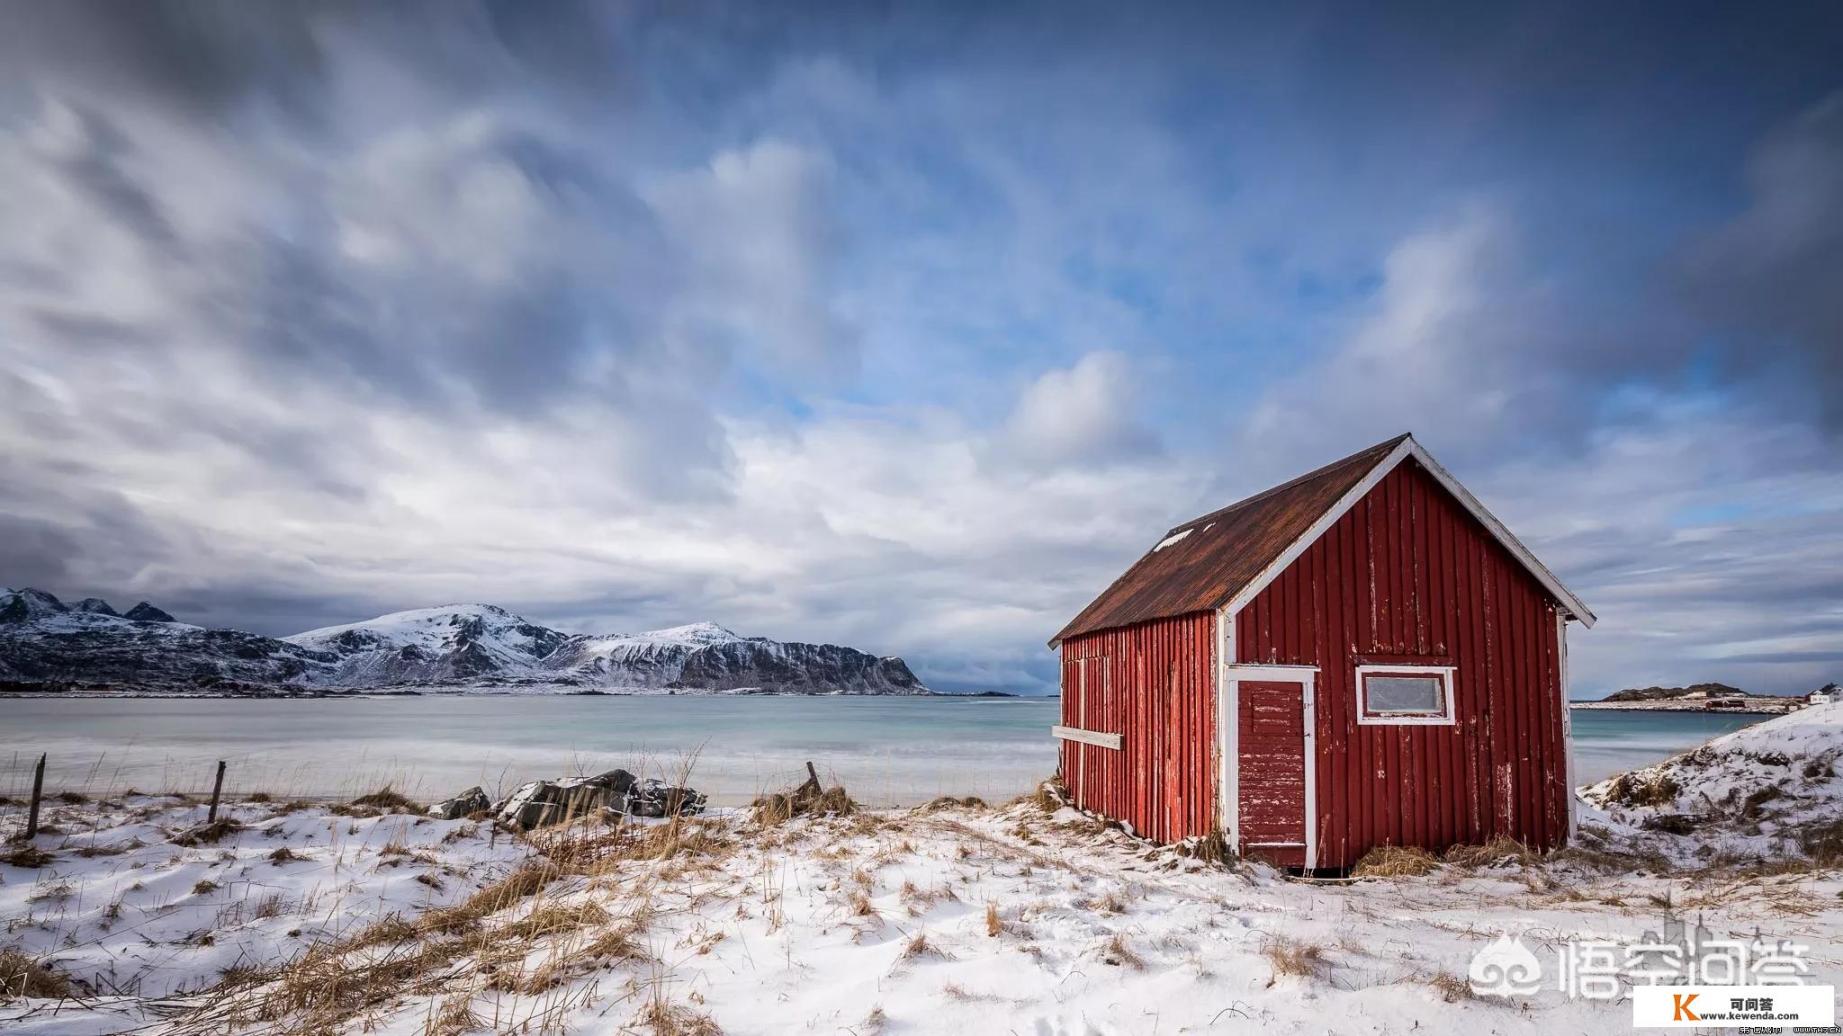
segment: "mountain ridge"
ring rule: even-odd
[[[0,681],[14,691],[84,683],[138,690],[180,689],[237,693],[439,689],[456,691],[525,688],[585,693],[763,693],[909,695],[931,694],[899,656],[876,656],[853,648],[741,636],[715,623],[703,622],[636,633],[570,634],[542,626],[493,604],[460,604],[408,610],[276,638],[241,631],[190,626],[145,600],[123,615],[97,597],[70,606],[45,591],[0,589]]]

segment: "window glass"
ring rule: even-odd
[[[1437,676],[1397,676],[1369,675],[1366,680],[1367,708],[1369,712],[1379,714],[1404,713],[1444,713],[1443,680]]]

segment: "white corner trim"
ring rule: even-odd
[[[1567,615],[1558,610],[1556,616],[1559,695],[1565,765],[1565,779],[1567,783],[1568,817],[1567,839],[1570,844],[1576,840],[1578,829],[1578,801],[1576,789],[1576,772],[1572,741],[1571,708],[1569,702],[1569,691],[1567,653]]]
[[[1236,613],[1250,602],[1405,459],[1413,457],[1479,521],[1563,606],[1567,613],[1590,629],[1596,620],[1594,614],[1545,567],[1506,527],[1410,436],[1390,452],[1360,481],[1321,516],[1254,579],[1224,605],[1222,610],[1229,614]]]
[[[1354,680],[1356,715],[1358,725],[1393,726],[1451,726],[1456,724],[1456,666],[1397,664],[1357,665]],[[1408,714],[1375,716],[1367,715],[1367,692],[1363,677],[1371,675],[1406,674],[1422,675],[1431,673],[1441,674],[1443,685],[1444,712],[1440,715],[1422,714]]]
[[[1118,733],[1109,733],[1092,731],[1076,728],[1058,725],[1051,727],[1054,737],[1115,750],[1121,750],[1123,746],[1123,735]]]
[[[1236,715],[1235,687],[1228,675],[1235,656],[1235,615],[1225,609],[1217,609],[1216,616],[1218,635],[1218,663],[1215,674],[1217,735],[1216,748],[1218,759],[1219,825],[1232,852],[1239,852],[1238,741],[1232,721]]]

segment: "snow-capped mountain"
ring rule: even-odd
[[[758,687],[798,693],[826,693],[834,689],[881,694],[927,693],[900,657],[876,657],[848,647],[780,642],[758,637],[745,638],[710,622],[635,634],[570,638],[546,660],[553,671],[574,673],[586,680],[652,688],[715,690]]]
[[[929,693],[898,656],[878,657],[848,647],[782,642],[738,635],[712,622],[632,634],[571,635],[532,623],[495,605],[465,604],[392,613],[362,622],[313,630],[280,639],[184,624],[145,601],[123,615],[95,597],[70,607],[42,590],[0,590],[0,679],[15,685],[82,683],[126,688],[347,689],[422,687],[489,689],[511,685],[581,690],[703,692],[754,690],[773,693],[918,694]]]
[[[368,621],[318,629],[283,638],[288,644],[334,657],[328,682],[340,686],[378,687],[410,683],[459,682],[494,676],[526,676],[526,671],[568,639],[567,635],[530,623],[494,605],[457,605],[392,613]]]
[[[89,599],[72,608],[46,592],[30,589],[0,591],[0,679],[22,684],[77,681],[102,684],[188,686],[208,689],[227,684],[277,685],[303,682],[320,663],[306,652],[271,638],[234,630],[212,630],[180,622],[144,601],[122,616],[101,599]]]

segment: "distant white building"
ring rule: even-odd
[[[1831,704],[1839,700],[1839,690],[1835,684],[1830,684],[1809,694],[1806,699],[1808,705],[1820,705]]]

